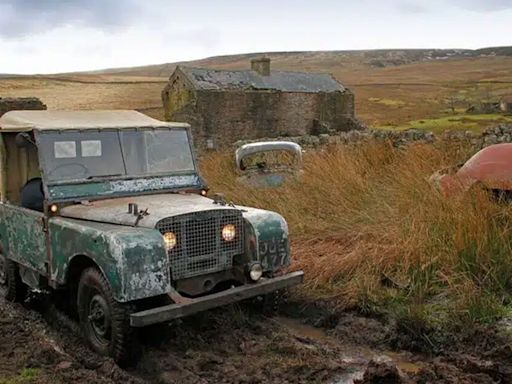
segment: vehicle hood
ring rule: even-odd
[[[195,194],[174,194],[160,194],[118,198],[95,201],[63,207],[60,212],[60,216],[78,219],[89,220],[97,222],[116,224],[133,226],[138,218],[133,214],[128,213],[128,204],[131,203],[137,204],[139,212],[147,210],[148,214],[141,219],[138,224],[139,227],[154,228],[157,222],[166,217],[176,216],[200,211],[215,210],[235,210],[238,209],[230,206],[215,204],[212,199]]]

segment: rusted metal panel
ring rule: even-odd
[[[217,293],[190,300],[181,304],[173,304],[135,313],[131,315],[131,325],[135,327],[141,327],[191,315],[192,314],[258,296],[289,287],[302,283],[304,274],[302,270],[278,277],[260,280],[259,282],[230,289]]]
[[[135,300],[167,293],[170,288],[170,278],[168,261],[162,237],[157,230],[144,228],[136,228],[86,221],[81,221],[59,217],[53,217],[49,222],[50,240],[53,254],[52,279],[61,284],[65,284],[68,276],[68,268],[74,257],[81,256],[86,256],[95,262],[107,278],[112,288],[115,299],[122,302]]]
[[[302,166],[302,149],[300,145],[296,143],[287,141],[270,141],[266,142],[258,142],[246,144],[237,149],[235,153],[235,160],[238,171],[240,175],[240,180],[247,185],[257,188],[272,187],[277,187],[283,184],[287,180],[293,177],[300,175]],[[259,160],[255,166],[248,167],[243,160],[247,160],[252,156],[256,156]],[[266,164],[271,154],[278,157],[271,164]],[[283,154],[289,155],[284,157]]]
[[[473,185],[478,183],[489,189],[512,190],[512,143],[504,143],[489,146],[479,151],[460,167],[455,167],[449,170],[438,172],[431,177],[431,181],[438,186],[445,195],[449,195],[455,193],[469,190]]]
[[[297,157],[297,163],[300,165],[302,162],[302,150],[300,145],[296,143],[287,141],[270,141],[268,142],[259,142],[246,144],[237,149],[235,153],[236,164],[239,169],[244,158],[251,155],[258,153],[272,151],[285,151],[290,152]]]

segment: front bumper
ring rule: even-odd
[[[304,273],[299,271],[273,278],[263,278],[256,283],[245,285],[194,299],[191,299],[185,303],[167,305],[131,314],[130,323],[132,327],[142,327],[171,320],[232,303],[270,293],[274,291],[292,286],[302,283]]]

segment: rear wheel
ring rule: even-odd
[[[88,268],[81,274],[78,290],[77,304],[80,323],[82,331],[92,349],[101,354],[112,357],[119,365],[125,366],[134,364],[137,360],[140,352],[136,332],[129,324],[131,309],[129,305],[117,302],[113,297],[109,284],[100,271],[95,268]]]
[[[11,260],[9,260],[2,254],[0,254],[0,284],[4,289],[4,296],[6,300],[14,302],[22,302],[25,300],[27,292],[27,287],[22,281],[19,273],[19,269],[17,264]]]

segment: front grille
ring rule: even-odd
[[[234,210],[214,210],[198,212],[179,216],[166,218],[159,221],[155,227],[162,233],[172,232],[176,235],[177,241],[176,247],[168,252],[170,262],[172,278],[176,280],[208,273],[231,269],[233,262],[233,256],[243,253],[243,221],[241,211]],[[233,224],[237,228],[235,239],[229,243],[223,240],[221,234],[222,228],[228,224]]]

